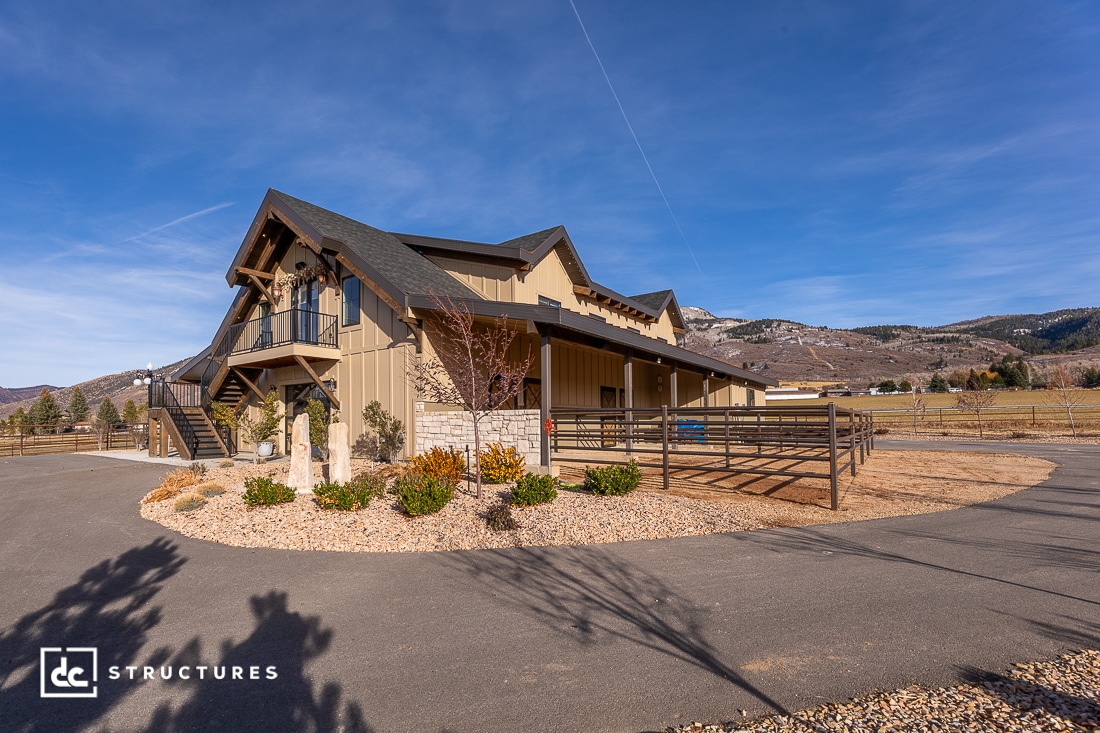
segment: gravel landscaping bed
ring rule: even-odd
[[[278,481],[286,481],[287,462],[211,469],[202,480],[219,483],[227,491],[194,511],[175,512],[173,499],[140,505],[141,515],[185,535],[239,547],[368,552],[403,552],[603,543],[711,534],[780,526],[794,526],[940,511],[991,499],[1031,486],[1046,478],[1054,464],[1036,458],[952,453],[950,461],[931,451],[879,452],[854,479],[845,477],[841,513],[828,510],[826,482],[811,480],[791,482],[721,475],[708,482],[706,473],[675,480],[667,493],[651,475],[644,478],[640,489],[626,496],[599,496],[563,488],[551,504],[511,508],[519,526],[516,530],[491,532],[483,516],[490,506],[508,498],[508,486],[486,486],[480,501],[462,483],[453,500],[437,514],[411,518],[404,514],[392,495],[373,500],[367,508],[352,512],[321,510],[311,494],[299,494],[292,503],[248,509],[241,498],[245,478],[271,475]],[[562,468],[567,481],[578,481],[582,472],[577,468]],[[353,461],[353,474],[376,466],[368,461]],[[315,481],[322,481],[322,464],[314,463]]]
[[[666,729],[666,733],[730,733],[737,730],[758,733],[816,733],[832,731],[885,733],[891,731],[955,731],[1001,733],[1061,731],[1100,732],[1100,650],[1083,650],[1049,662],[1018,664],[1008,675],[982,675],[985,679],[974,683],[934,689],[917,686],[857,698],[845,703],[826,705],[785,715],[777,714],[751,720],[714,724],[693,723],[686,726]]]

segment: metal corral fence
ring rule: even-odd
[[[874,421],[868,413],[831,404],[818,406],[778,407],[737,407],[630,409],[551,409],[553,424],[551,447],[554,460],[590,464],[612,464],[634,458],[640,467],[661,469],[664,489],[669,487],[670,471],[680,470],[773,476],[783,478],[829,478],[832,510],[839,509],[838,475],[848,469],[854,477],[857,463],[862,463],[873,448]]]
[[[146,426],[142,424],[131,426],[119,424],[100,435],[94,430],[73,429],[68,426],[36,427],[10,428],[0,435],[0,456],[12,457],[16,456],[92,452],[107,450],[137,449],[146,446]]]
[[[1027,437],[1028,431],[1051,436],[1068,436],[1072,434],[1069,416],[1065,407],[1052,405],[1024,406],[1003,406],[993,405],[981,409],[981,432],[1010,437]],[[949,436],[977,436],[979,432],[978,419],[974,412],[955,407],[934,407],[916,411],[915,427],[918,434]],[[873,417],[879,434],[889,432],[914,432],[914,410],[910,408],[866,409]],[[1073,424],[1079,437],[1084,433],[1092,435],[1100,433],[1100,404],[1071,406]]]

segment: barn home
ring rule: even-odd
[[[461,414],[454,406],[425,402],[408,379],[409,365],[431,351],[433,333],[426,318],[436,306],[432,294],[465,304],[476,317],[489,320],[503,316],[519,331],[515,348],[535,357],[516,402],[494,419],[489,434],[519,447],[532,463],[548,462],[549,447],[541,426],[556,408],[762,405],[766,388],[776,382],[680,347],[685,325],[672,290],[625,296],[592,280],[565,228],[558,226],[495,244],[386,232],[274,190],[268,191],[225,277],[236,294],[210,345],[156,392],[150,413],[151,428],[160,437],[150,441],[150,452],[165,453],[170,441],[185,458],[210,457],[253,448],[213,425],[210,405],[216,400],[252,410],[264,394],[274,388],[286,417],[275,445],[284,451],[291,423],[309,399],[318,399],[348,424],[353,441],[367,432],[361,412],[374,399],[407,426],[407,455],[435,446],[470,443]]]

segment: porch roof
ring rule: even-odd
[[[621,349],[628,349],[639,355],[648,355],[661,358],[668,363],[693,367],[706,373],[712,372],[725,378],[733,378],[765,388],[778,386],[778,381],[692,351],[601,322],[567,309],[510,302],[478,300],[454,301],[464,304],[474,316],[497,317],[504,316],[511,320],[530,321],[545,328],[576,333]],[[409,307],[419,310],[433,311],[438,309],[430,298],[425,296],[412,296],[409,300]]]

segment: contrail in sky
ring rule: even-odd
[[[227,207],[234,204],[231,202],[226,202],[184,216],[162,225],[149,230],[143,233],[124,240],[126,242],[133,241],[184,222],[193,219],[197,218]]]
[[[589,46],[593,53],[626,124],[667,209],[672,217],[683,241],[696,266],[701,274],[701,268],[689,243],[679,221],[672,208],[653,170],[651,165],[622,105],[597,51],[594,46],[573,0],[569,0],[571,6]]]

